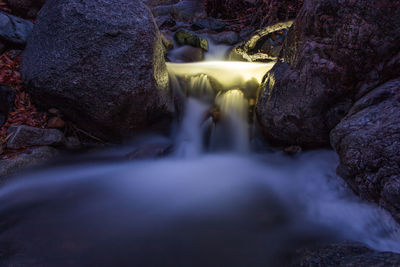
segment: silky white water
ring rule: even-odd
[[[245,88],[224,88],[219,91],[212,88],[209,75],[214,75],[211,70],[205,73],[186,65],[188,77],[171,76],[171,82],[180,90],[186,91],[185,112],[176,134],[169,139],[173,145],[172,153],[164,158],[132,161],[122,160],[104,160],[107,151],[93,158],[22,175],[0,189],[0,258],[7,264],[61,266],[283,266],[297,248],[347,240],[363,243],[374,250],[400,252],[400,234],[398,226],[387,212],[376,206],[359,200],[334,173],[339,160],[333,151],[313,151],[290,157],[279,152],[254,153],[249,144],[249,106]],[[157,143],[160,139],[148,137],[145,144]],[[245,80],[245,72],[238,69],[235,73]],[[174,67],[175,74],[183,70]]]

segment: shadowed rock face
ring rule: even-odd
[[[43,5],[47,1],[45,0],[7,0],[8,4],[12,8],[13,12],[19,15],[30,18],[35,18]]]
[[[331,266],[333,267],[340,266],[395,266],[399,264],[400,260],[400,255],[389,252],[378,252],[370,249],[361,244],[353,242],[340,242],[336,243],[328,244],[325,245],[299,249],[296,254],[292,263],[287,266]]]
[[[164,60],[160,35],[149,10],[140,0],[106,1],[53,0],[46,3],[41,12],[22,58],[21,72],[25,86],[38,106],[42,108],[57,107],[71,120],[80,127],[96,136],[109,140],[116,140],[133,135],[139,131],[151,129],[164,129],[169,125],[173,112],[173,104],[168,84],[168,75]]]
[[[393,0],[374,1],[368,0],[355,1],[351,0],[332,0],[326,1],[306,0],[293,26],[289,32],[278,61],[274,68],[265,76],[264,81],[257,105],[256,113],[262,129],[264,133],[270,140],[287,145],[300,145],[304,147],[320,147],[329,145],[329,133],[345,115],[355,101],[378,85],[396,77],[400,70],[400,56],[399,52],[400,30],[396,25],[400,25],[400,2]]]
[[[357,101],[344,119],[335,127],[331,133],[331,141],[332,145],[336,150],[340,157],[340,165],[338,168],[338,172],[348,183],[355,192],[365,199],[375,201],[391,212],[395,219],[400,223],[400,102],[400,78],[389,82],[373,90]]]

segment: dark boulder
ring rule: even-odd
[[[47,0],[7,0],[9,5],[14,13],[18,15],[30,18],[35,18],[46,1]]]
[[[14,109],[15,93],[13,89],[9,87],[4,85],[0,85],[0,127],[6,122],[9,112],[10,112]]]
[[[39,107],[47,109],[56,106],[68,120],[75,122],[79,127],[95,136],[108,140],[118,140],[129,137],[139,132],[147,130],[166,130],[174,115],[173,98],[169,89],[168,75],[164,59],[160,34],[149,10],[140,0],[87,0],[83,1],[73,0],[51,0],[43,6],[30,39],[22,57],[21,72],[23,81],[33,100]]]
[[[342,176],[354,191],[363,198],[378,203],[391,212],[395,219],[400,223],[400,79],[396,79],[388,82],[376,88],[356,102],[347,115],[331,132],[331,143],[339,155],[340,159],[340,165],[338,168],[338,174]]]
[[[257,117],[265,136],[276,143],[282,143],[286,145],[299,145],[305,147],[320,147],[329,145],[329,133],[346,114],[356,100],[378,85],[396,77],[400,71],[400,56],[399,52],[400,30],[400,2],[393,0],[374,1],[366,0],[353,1],[349,0],[342,1],[336,0],[324,1],[306,0],[294,24],[290,29],[279,57],[279,61],[275,66],[266,76],[260,91],[256,111]]]
[[[21,19],[23,18],[16,17],[7,13],[0,11],[0,41],[6,45],[17,47],[23,47],[25,46],[30,35],[33,27],[33,23],[27,20]]]

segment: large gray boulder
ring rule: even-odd
[[[21,74],[25,85],[35,103],[42,108],[57,107],[70,120],[76,123],[81,128],[98,137],[108,140],[119,140],[133,135],[143,130],[166,129],[171,121],[174,110],[173,103],[168,84],[168,75],[164,59],[160,35],[149,9],[139,0],[48,0],[42,9],[30,39],[22,57]]]
[[[356,102],[347,115],[331,132],[331,143],[339,155],[340,159],[340,165],[338,168],[338,174],[342,176],[356,193],[365,199],[376,202],[391,212],[395,219],[400,223],[400,77],[376,88]]]
[[[284,44],[277,65],[266,75],[258,100],[256,111],[257,117],[264,135],[276,144],[291,145],[299,145],[305,147],[320,147],[329,145],[329,133],[346,114],[356,100],[378,85],[396,77],[400,71],[400,56],[399,51],[400,29],[400,6],[397,0],[372,1],[368,0],[331,0],[327,1],[311,0],[306,0],[299,14],[289,32]]]

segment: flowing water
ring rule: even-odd
[[[203,62],[187,64],[168,64],[172,85],[186,96],[184,117],[175,136],[170,138],[173,143],[173,152],[165,158],[130,161],[101,160],[73,163],[25,174],[0,189],[0,261],[11,266],[281,266],[289,260],[297,248],[343,240],[358,241],[376,250],[400,252],[400,234],[398,226],[387,212],[374,205],[360,201],[334,173],[339,160],[333,151],[313,151],[290,156],[271,150],[255,153],[249,141],[255,138],[250,132],[252,102],[254,87],[249,81],[259,82],[271,64]],[[157,143],[160,139],[149,137],[147,143]]]

